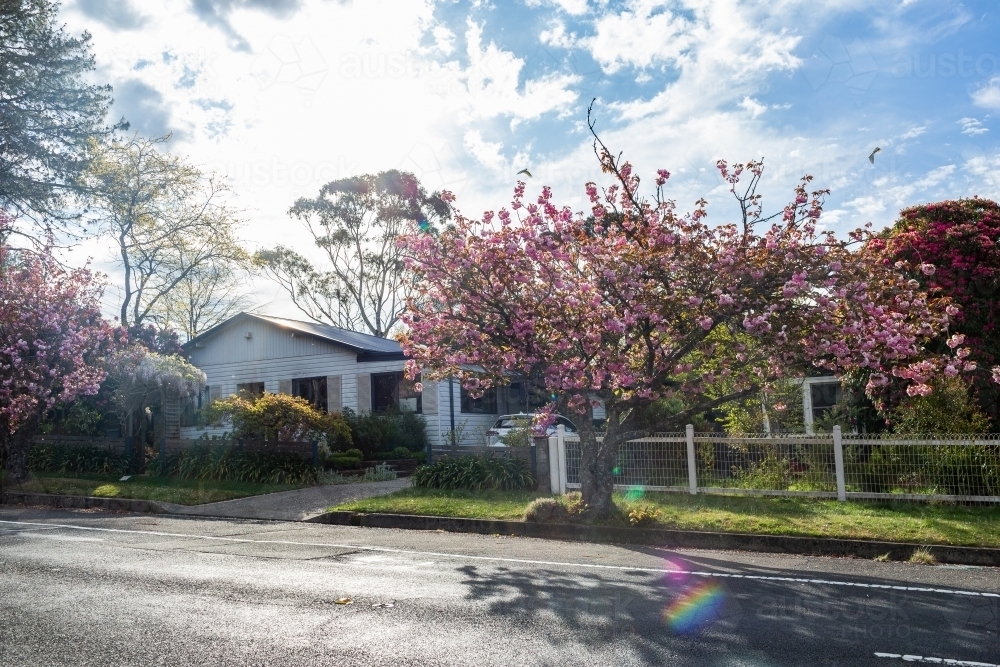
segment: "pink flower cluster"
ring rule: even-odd
[[[459,377],[473,393],[510,381],[511,373],[520,373],[565,402],[559,408],[585,413],[598,396],[613,413],[681,392],[688,396],[739,396],[811,363],[838,372],[861,368],[871,370],[875,386],[894,375],[908,379],[921,394],[934,374],[968,369],[958,350],[951,357],[928,355],[925,344],[948,328],[948,300],[930,296],[895,267],[872,262],[863,245],[871,231],[857,229],[846,242],[816,229],[826,190],[808,191],[809,176],[796,187],[792,201],[775,218],[762,218],[760,198],[751,190],[743,197],[744,221],[707,225],[704,199],[689,214],[680,215],[662,192],[669,173],[658,171],[654,199],[641,199],[631,165],[604,151],[601,165],[619,181],[603,189],[593,182],[585,185],[591,208],[586,216],[554,203],[550,188],[528,201],[524,183],[518,183],[511,208],[478,220],[457,216],[454,227],[437,236],[415,233],[402,239],[418,288],[402,318],[410,329],[401,341],[411,360],[407,372],[427,378]],[[742,176],[760,179],[762,164],[730,165],[720,161],[719,170],[736,194]]]
[[[88,269],[67,270],[60,266],[47,246],[39,250],[12,247],[8,244],[10,220],[0,211],[0,366],[0,441],[17,432],[23,425],[31,423],[56,404],[70,402],[80,396],[96,394],[106,374],[97,360],[113,341],[113,331],[101,316],[99,303],[102,287]]]

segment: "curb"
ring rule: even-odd
[[[304,521],[335,525],[416,530],[440,530],[465,533],[496,534],[557,540],[679,548],[782,553],[802,555],[852,557],[870,559],[887,554],[890,560],[906,561],[918,547],[928,549],[940,563],[999,567],[1000,563],[1000,549],[989,548],[843,539],[655,529],[645,529],[565,524],[546,524],[517,521],[487,520],[414,515],[372,514],[349,512],[329,512]]]
[[[149,513],[161,511],[153,501],[134,499],[93,497],[13,492],[5,492],[0,497],[0,505],[39,505],[69,509],[102,509],[114,511]]]

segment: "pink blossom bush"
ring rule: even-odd
[[[79,397],[96,394],[105,376],[100,360],[113,342],[113,331],[101,316],[99,305],[102,287],[88,269],[67,270],[58,264],[49,247],[34,250],[13,248],[9,243],[10,219],[0,210],[0,443],[6,455],[6,466],[14,480],[26,478],[25,460],[33,437],[44,413],[59,404],[66,404]]]
[[[584,214],[556,204],[548,186],[530,201],[519,181],[510,207],[473,219],[458,215],[453,228],[434,236],[416,231],[403,239],[419,290],[402,317],[409,330],[402,338],[411,376],[436,379],[455,376],[473,393],[507,383],[515,372],[542,393],[558,397],[550,409],[573,415],[581,433],[583,499],[596,517],[611,511],[612,470],[620,443],[649,432],[639,415],[654,401],[682,394],[687,408],[672,418],[676,428],[708,409],[745,396],[809,364],[837,372],[859,368],[870,369],[873,387],[901,376],[920,394],[944,368],[966,369],[961,347],[942,355],[928,355],[924,345],[949,326],[948,298],[932,297],[893,266],[874,265],[861,247],[870,237],[868,230],[856,230],[846,241],[816,230],[826,190],[808,190],[811,178],[803,178],[783,210],[765,218],[757,190],[763,163],[717,164],[741,206],[740,220],[709,225],[707,203],[700,199],[690,213],[680,214],[664,190],[670,173],[658,170],[652,199],[642,198],[639,179],[628,164],[597,143],[601,165],[615,181],[603,190],[593,183],[585,185],[591,209]],[[591,424],[596,401],[605,406],[607,430],[600,441]]]

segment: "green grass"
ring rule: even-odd
[[[786,498],[690,495],[650,493],[638,498],[616,495],[616,503],[623,508],[645,503],[661,510],[658,520],[650,527],[779,535],[790,535],[994,547],[1000,547],[1000,507],[965,507],[947,504],[932,504],[909,502],[887,503],[840,502],[807,498]],[[520,492],[482,492],[444,491],[410,488],[385,496],[352,502],[332,508],[337,510],[519,520],[527,504],[540,494]]]
[[[30,480],[20,485],[5,485],[5,490],[13,492],[21,491],[31,493],[108,497],[163,501],[185,505],[194,505],[262,494],[302,488],[302,485],[295,485],[189,480],[139,475],[121,483],[119,475],[72,473],[52,473],[34,472]]]

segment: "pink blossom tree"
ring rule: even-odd
[[[9,244],[11,219],[0,211],[0,444],[6,456],[6,467],[13,480],[20,481],[27,477],[26,462],[32,439],[45,412],[58,404],[68,403],[81,396],[96,394],[105,375],[99,360],[113,342],[113,331],[101,316],[99,305],[102,287],[88,269],[66,270],[56,261],[49,246],[36,250],[18,249]]]
[[[595,137],[595,151],[614,184],[602,190],[588,182],[589,216],[556,205],[547,186],[534,201],[526,200],[524,182],[518,182],[511,207],[473,220],[458,214],[454,227],[436,236],[415,231],[403,240],[418,289],[403,318],[409,328],[402,340],[411,374],[433,379],[456,376],[472,393],[508,383],[513,372],[555,400],[548,408],[574,416],[582,440],[581,483],[584,500],[595,518],[609,515],[616,453],[623,441],[647,435],[654,426],[643,419],[643,411],[658,399],[683,395],[685,409],[657,427],[680,428],[696,414],[758,391],[795,370],[812,364],[837,372],[855,368],[871,369],[872,389],[894,374],[906,378],[913,393],[929,392],[928,381],[946,368],[963,369],[962,350],[934,357],[925,350],[925,343],[948,327],[949,301],[920,292],[918,283],[888,266],[872,264],[863,249],[869,232],[858,229],[846,241],[816,230],[826,190],[809,191],[810,176],[795,188],[792,201],[774,215],[764,217],[758,187],[763,169],[762,162],[717,166],[740,204],[741,216],[736,222],[709,225],[705,200],[682,216],[663,190],[670,173],[658,170],[651,200],[643,197],[631,165],[613,154]],[[601,438],[593,427],[593,409],[598,400],[605,406],[606,430]]]

